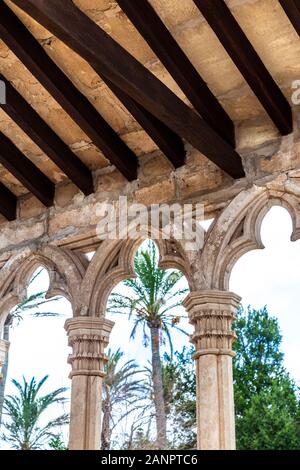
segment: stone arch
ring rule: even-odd
[[[80,313],[81,315],[100,316],[104,316],[109,295],[115,286],[122,281],[135,276],[134,267],[134,258],[137,250],[145,238],[137,239],[128,239],[122,240],[106,240],[102,242],[92,259],[86,273],[82,286],[82,307]],[[157,244],[160,256],[159,261],[159,266],[164,269],[174,268],[182,271],[186,277],[191,288],[193,288],[193,280],[187,255],[182,245],[177,240],[163,240],[159,238],[152,240]]]
[[[27,294],[27,287],[30,279],[37,267],[42,266],[47,270],[49,277],[49,288],[47,294],[47,299],[57,295],[61,295],[71,302],[73,313],[76,316],[79,294],[82,280],[85,273],[86,267],[82,259],[71,251],[53,246],[49,245],[45,245],[38,248],[27,248],[16,253],[6,262],[0,271],[0,331],[10,310],[17,304],[24,300]]]
[[[197,287],[203,289],[229,290],[229,280],[232,269],[237,260],[246,253],[251,250],[264,248],[261,238],[261,225],[265,216],[272,206],[278,205],[286,208],[292,218],[293,230],[290,240],[294,241],[300,239],[300,198],[296,192],[284,191],[279,191],[253,185],[250,189],[243,191],[236,196],[221,213],[210,228],[201,254],[195,275]]]

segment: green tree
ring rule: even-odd
[[[143,400],[144,396],[144,387],[142,377],[140,377],[142,371],[132,359],[120,366],[120,361],[124,354],[118,349],[116,352],[108,351],[108,360],[104,369],[106,375],[103,381],[102,396],[102,408],[103,414],[101,436],[101,450],[109,450],[111,446],[111,437],[113,429],[126,417],[139,407],[139,401]]]
[[[4,403],[4,413],[8,419],[3,425],[5,430],[2,437],[4,441],[10,444],[13,448],[21,450],[37,450],[45,447],[49,441],[58,437],[54,430],[69,422],[68,414],[64,414],[47,422],[46,424],[41,424],[41,419],[51,405],[64,403],[66,399],[61,396],[66,390],[66,388],[61,388],[40,397],[40,391],[45,382],[49,378],[46,375],[41,381],[37,382],[34,377],[28,383],[24,377],[22,384],[15,380],[11,380],[17,389],[16,395],[10,395],[5,398]]]
[[[55,435],[57,436],[51,438],[49,442],[49,445],[50,449],[55,450],[68,450],[64,443],[59,435]]]
[[[51,302],[59,300],[58,298],[46,299],[46,292],[38,292],[29,296],[12,310],[7,317],[3,329],[3,340],[10,341],[10,330],[13,325],[23,320],[25,314],[29,314],[34,317],[58,316],[60,314],[50,311],[40,311],[40,307]],[[7,379],[9,363],[9,352],[7,352],[2,370],[2,377],[0,381],[0,427],[2,422],[2,416],[5,393],[5,388]],[[29,285],[33,283],[38,277],[42,273],[43,269],[41,269],[31,278]]]
[[[172,353],[173,349],[170,329],[174,327],[183,332],[178,326],[179,317],[175,315],[175,310],[182,303],[183,297],[187,294],[187,289],[180,289],[178,285],[183,273],[174,270],[164,271],[158,267],[158,257],[156,247],[153,242],[149,242],[146,250],[142,249],[137,252],[134,263],[136,278],[124,281],[123,285],[127,290],[128,294],[114,293],[109,298],[108,311],[114,313],[124,313],[134,318],[134,325],[131,335],[133,339],[139,326],[143,330],[143,341],[145,346],[151,345],[151,363],[155,410],[157,441],[157,447],[163,450],[167,445],[167,439],[166,432],[167,426],[164,397],[163,378],[160,347],[163,336],[168,340]]]
[[[125,445],[126,450],[154,450],[156,447],[156,443],[150,439],[148,433],[148,428],[146,431],[141,427],[137,427],[137,429],[133,430],[136,432],[131,433],[132,435],[128,441],[126,443],[126,447]]]
[[[300,410],[299,391],[294,382],[290,377],[283,365],[284,356],[280,349],[282,338],[277,320],[270,316],[266,308],[259,310],[249,308],[239,311],[234,327],[238,338],[234,345],[236,356],[233,365],[237,445],[238,449],[257,450],[263,450],[300,449]],[[195,374],[193,369],[192,350],[183,349],[182,353],[175,353],[176,360],[168,366],[175,369],[176,384],[172,402],[174,425],[174,444],[181,448],[193,448],[195,444],[195,435],[194,430],[196,422],[196,387]]]
[[[236,357],[234,363],[234,379],[237,443],[239,449],[261,450],[270,449],[279,450],[300,448],[299,417],[300,406],[298,389],[284,367],[284,356],[280,349],[282,340],[277,319],[270,316],[266,308],[259,310],[254,310],[249,307],[240,311],[234,326],[238,339],[234,346]]]
[[[163,363],[165,391],[165,399],[168,404],[168,410],[170,418],[173,423],[173,447],[183,449],[191,449],[196,447],[196,381],[193,356],[194,351],[193,347],[187,348],[185,346],[181,352],[176,351],[173,358],[165,353]]]

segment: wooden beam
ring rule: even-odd
[[[229,143],[234,146],[235,145],[234,132],[234,124],[228,115],[190,61],[149,2],[145,0],[141,4],[140,0],[116,0],[124,12],[143,37],[185,94],[195,109],[210,126]]]
[[[6,84],[6,103],[1,105],[2,109],[9,115],[14,122],[20,126],[23,130],[48,156],[70,179],[73,183],[87,195],[93,193],[93,180],[92,175],[88,168],[82,163],[80,159],[75,156],[70,149],[47,124],[38,114],[17,91],[4,76],[0,72],[0,79]]]
[[[193,0],[204,17],[243,76],[282,135],[288,134],[292,132],[293,128],[291,107],[278,86],[275,82],[243,31],[227,6],[223,0]]]
[[[233,177],[238,178],[244,176],[241,158],[230,145],[226,142],[194,111],[184,103],[167,87],[123,48],[95,23],[79,10],[71,0],[20,0],[12,1],[54,34],[85,59],[99,73],[104,76],[143,107],[175,132],[184,138],[225,171]]]
[[[137,162],[135,155],[112,129],[105,122],[88,101],[74,86],[49,57],[41,46],[30,34],[15,14],[4,4],[0,6],[0,31],[2,37],[28,68],[89,136],[93,141],[127,178],[131,180],[136,178],[137,168]],[[183,164],[185,159],[184,146],[179,137],[158,120],[151,116],[146,110],[132,102],[126,95],[114,87],[114,91],[123,104],[131,113],[160,148],[172,162],[179,161]],[[110,149],[103,146],[95,132],[100,132]],[[62,97],[57,94],[60,87],[67,91],[66,97]],[[81,117],[73,108],[77,106],[79,113],[83,112]],[[119,156],[119,160],[111,156],[111,152]],[[20,37],[21,44],[17,44]],[[91,121],[94,127],[90,128]]]
[[[36,39],[30,33],[14,13],[10,10],[4,2],[0,0],[0,37],[29,70],[87,135],[92,141],[103,153],[110,162],[115,165],[124,176],[129,180],[134,180],[137,176],[137,160],[136,156],[102,117],[91,104],[85,96],[79,92],[79,91],[55,63],[50,58]]]
[[[13,193],[0,182],[0,212],[7,220],[11,221],[15,219],[16,217],[17,198],[16,197]]]
[[[279,0],[279,2],[299,36],[300,36],[300,1],[298,0]]]
[[[23,154],[13,143],[10,139],[0,132],[0,163],[13,175],[47,207],[51,206],[53,202],[55,190],[54,184],[26,157]]]
[[[131,98],[119,88],[115,86],[112,82],[104,77],[101,77],[111,90],[127,109],[134,117],[166,156],[175,168],[182,166],[185,162],[186,153],[182,139],[168,127]]]

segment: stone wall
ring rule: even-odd
[[[98,221],[96,213],[97,203],[105,201],[117,201],[120,195],[126,195],[129,201],[146,204],[180,202],[203,202],[205,209],[205,218],[213,218],[237,194],[254,183],[259,186],[274,185],[284,186],[288,176],[298,179],[300,175],[299,113],[297,107],[294,112],[295,130],[293,134],[282,138],[274,138],[271,132],[264,135],[264,144],[255,147],[256,141],[259,142],[260,136],[254,133],[252,140],[252,149],[243,148],[242,141],[246,145],[241,128],[240,149],[246,171],[246,178],[234,181],[221,171],[197,151],[187,145],[187,160],[186,165],[174,171],[169,163],[158,151],[145,156],[140,159],[139,179],[129,184],[125,179],[113,166],[94,172],[95,193],[85,198],[71,182],[57,185],[56,190],[55,205],[47,210],[33,195],[25,195],[18,200],[18,220],[9,223],[2,219],[0,226],[0,258],[7,258],[4,252],[14,250],[35,241],[48,241],[57,245],[79,247],[89,250],[95,243],[95,225]]]

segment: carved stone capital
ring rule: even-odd
[[[232,349],[232,345],[236,336],[232,329],[232,323],[236,317],[235,315],[240,303],[241,299],[238,295],[226,291],[210,290],[208,291],[201,291],[191,292],[184,301],[183,304],[187,311],[189,316],[190,323],[194,325],[195,331],[191,338],[192,343],[194,344],[196,349],[195,358],[202,355],[211,354],[219,355],[224,354],[234,356]]]
[[[114,322],[104,318],[88,317],[75,317],[66,321],[65,326],[69,339],[68,343],[74,351],[69,355],[68,362],[72,367],[70,378],[80,375],[95,376],[104,377],[103,369],[107,359],[104,350],[108,344],[109,340],[109,336],[113,326]]]
[[[5,362],[6,355],[8,351],[10,342],[4,340],[0,340],[0,381],[2,378],[2,368]]]

